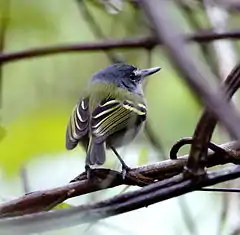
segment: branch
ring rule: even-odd
[[[202,115],[197,125],[193,136],[193,140],[190,151],[190,155],[186,166],[191,172],[195,172],[198,174],[202,174],[204,170],[204,159],[207,154],[208,147],[208,143],[210,142],[214,129],[217,123],[217,119],[213,116],[213,114],[207,110],[205,110]],[[225,80],[222,86],[228,100],[231,98],[240,86],[240,64],[238,64],[238,65],[234,67],[228,76]]]
[[[118,48],[119,49],[123,48],[126,49],[130,49],[141,48],[151,46],[156,44],[155,40],[151,37],[139,37],[137,38],[132,38],[120,40],[106,40],[95,42],[90,42],[74,44],[70,44],[62,45],[37,48],[30,49],[17,52],[4,53],[0,54],[0,62],[8,62],[17,60],[22,59],[30,58],[38,56],[44,56],[54,54],[70,52],[89,51],[95,51],[110,50],[114,48]],[[239,33],[239,37],[240,39],[240,35]]]
[[[181,173],[188,157],[187,155],[178,158],[178,160],[167,160],[152,164],[131,169],[131,170],[127,175],[125,180],[122,179],[121,173],[112,170],[104,169],[97,169],[93,170],[94,178],[96,180],[87,181],[85,173],[82,174],[75,179],[76,182],[71,183],[64,186],[48,190],[38,191],[29,193],[19,198],[0,204],[0,217],[9,217],[37,212],[52,208],[63,201],[67,199],[96,191],[114,187],[124,184],[129,185],[135,185],[142,186],[146,185],[141,180],[137,181],[135,180],[140,174],[148,179],[161,180],[165,180]],[[240,156],[226,154],[228,152],[216,153],[210,152],[206,161],[207,168],[208,167],[229,163],[237,164],[240,163]],[[220,146],[224,149],[232,150],[240,150],[240,141],[238,142],[231,142]],[[150,183],[154,180],[148,182]]]
[[[38,56],[44,56],[56,54],[69,52],[90,51],[98,51],[116,49],[125,49],[148,48],[152,48],[161,43],[161,41],[157,41],[154,37],[147,36],[149,37],[139,37],[117,40],[107,40],[95,42],[87,43],[70,44],[37,48],[27,49],[22,51],[5,53],[0,54],[0,63],[4,63],[16,61],[16,60],[30,58]],[[185,36],[185,40],[190,42],[194,42],[203,43],[212,41],[216,40],[227,39],[236,39],[236,40],[240,39],[240,29],[235,29],[237,30],[221,33],[215,33],[210,31],[200,32],[192,34]]]
[[[25,235],[33,233],[44,232],[56,229],[66,228],[67,227],[96,221],[116,215],[124,213],[148,206],[152,204],[185,194],[202,188],[211,185],[235,179],[240,177],[240,166],[236,167],[232,167],[224,170],[215,171],[207,174],[206,177],[196,182],[196,181],[188,179],[184,179],[182,174],[176,176],[172,178],[152,184],[141,189],[119,195],[107,200],[92,204],[79,206],[73,208],[47,212],[42,212],[34,214],[16,217],[0,219],[0,230],[1,234],[8,235],[12,234]]]

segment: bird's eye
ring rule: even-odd
[[[135,80],[136,78],[136,76],[134,72],[130,74],[130,78],[131,80]]]
[[[135,69],[130,75],[131,80],[138,80],[138,76],[139,78],[138,73],[138,69]]]

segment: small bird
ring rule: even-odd
[[[122,165],[123,178],[129,168],[115,149],[127,144],[135,138],[146,120],[147,112],[142,86],[144,78],[159,71],[160,67],[141,69],[132,65],[121,63],[116,63],[105,68],[99,71],[92,76],[87,88],[74,108],[67,126],[66,135],[66,148],[69,150],[74,149],[79,142],[86,150],[86,156],[85,165],[86,171],[91,170],[90,165],[103,165],[106,159],[105,154],[105,149],[112,149]]]

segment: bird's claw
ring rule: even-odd
[[[92,178],[91,177],[91,169],[89,165],[85,165],[85,170],[87,178],[88,179]]]
[[[123,164],[122,165],[122,170],[121,175],[122,173],[122,179],[125,180],[127,173],[130,169],[130,167],[128,167],[125,163]]]

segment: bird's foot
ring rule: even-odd
[[[91,177],[91,170],[92,170],[89,165],[85,165],[85,170],[87,177],[87,179],[90,179]]]
[[[124,181],[128,172],[131,168],[129,166],[128,167],[124,161],[122,164],[122,170],[121,175],[122,173],[122,178]]]
[[[123,180],[125,179],[127,172],[132,168],[128,167],[128,166],[121,157],[119,153],[117,151],[112,145],[111,148],[114,153],[120,162],[122,166],[122,176]]]

